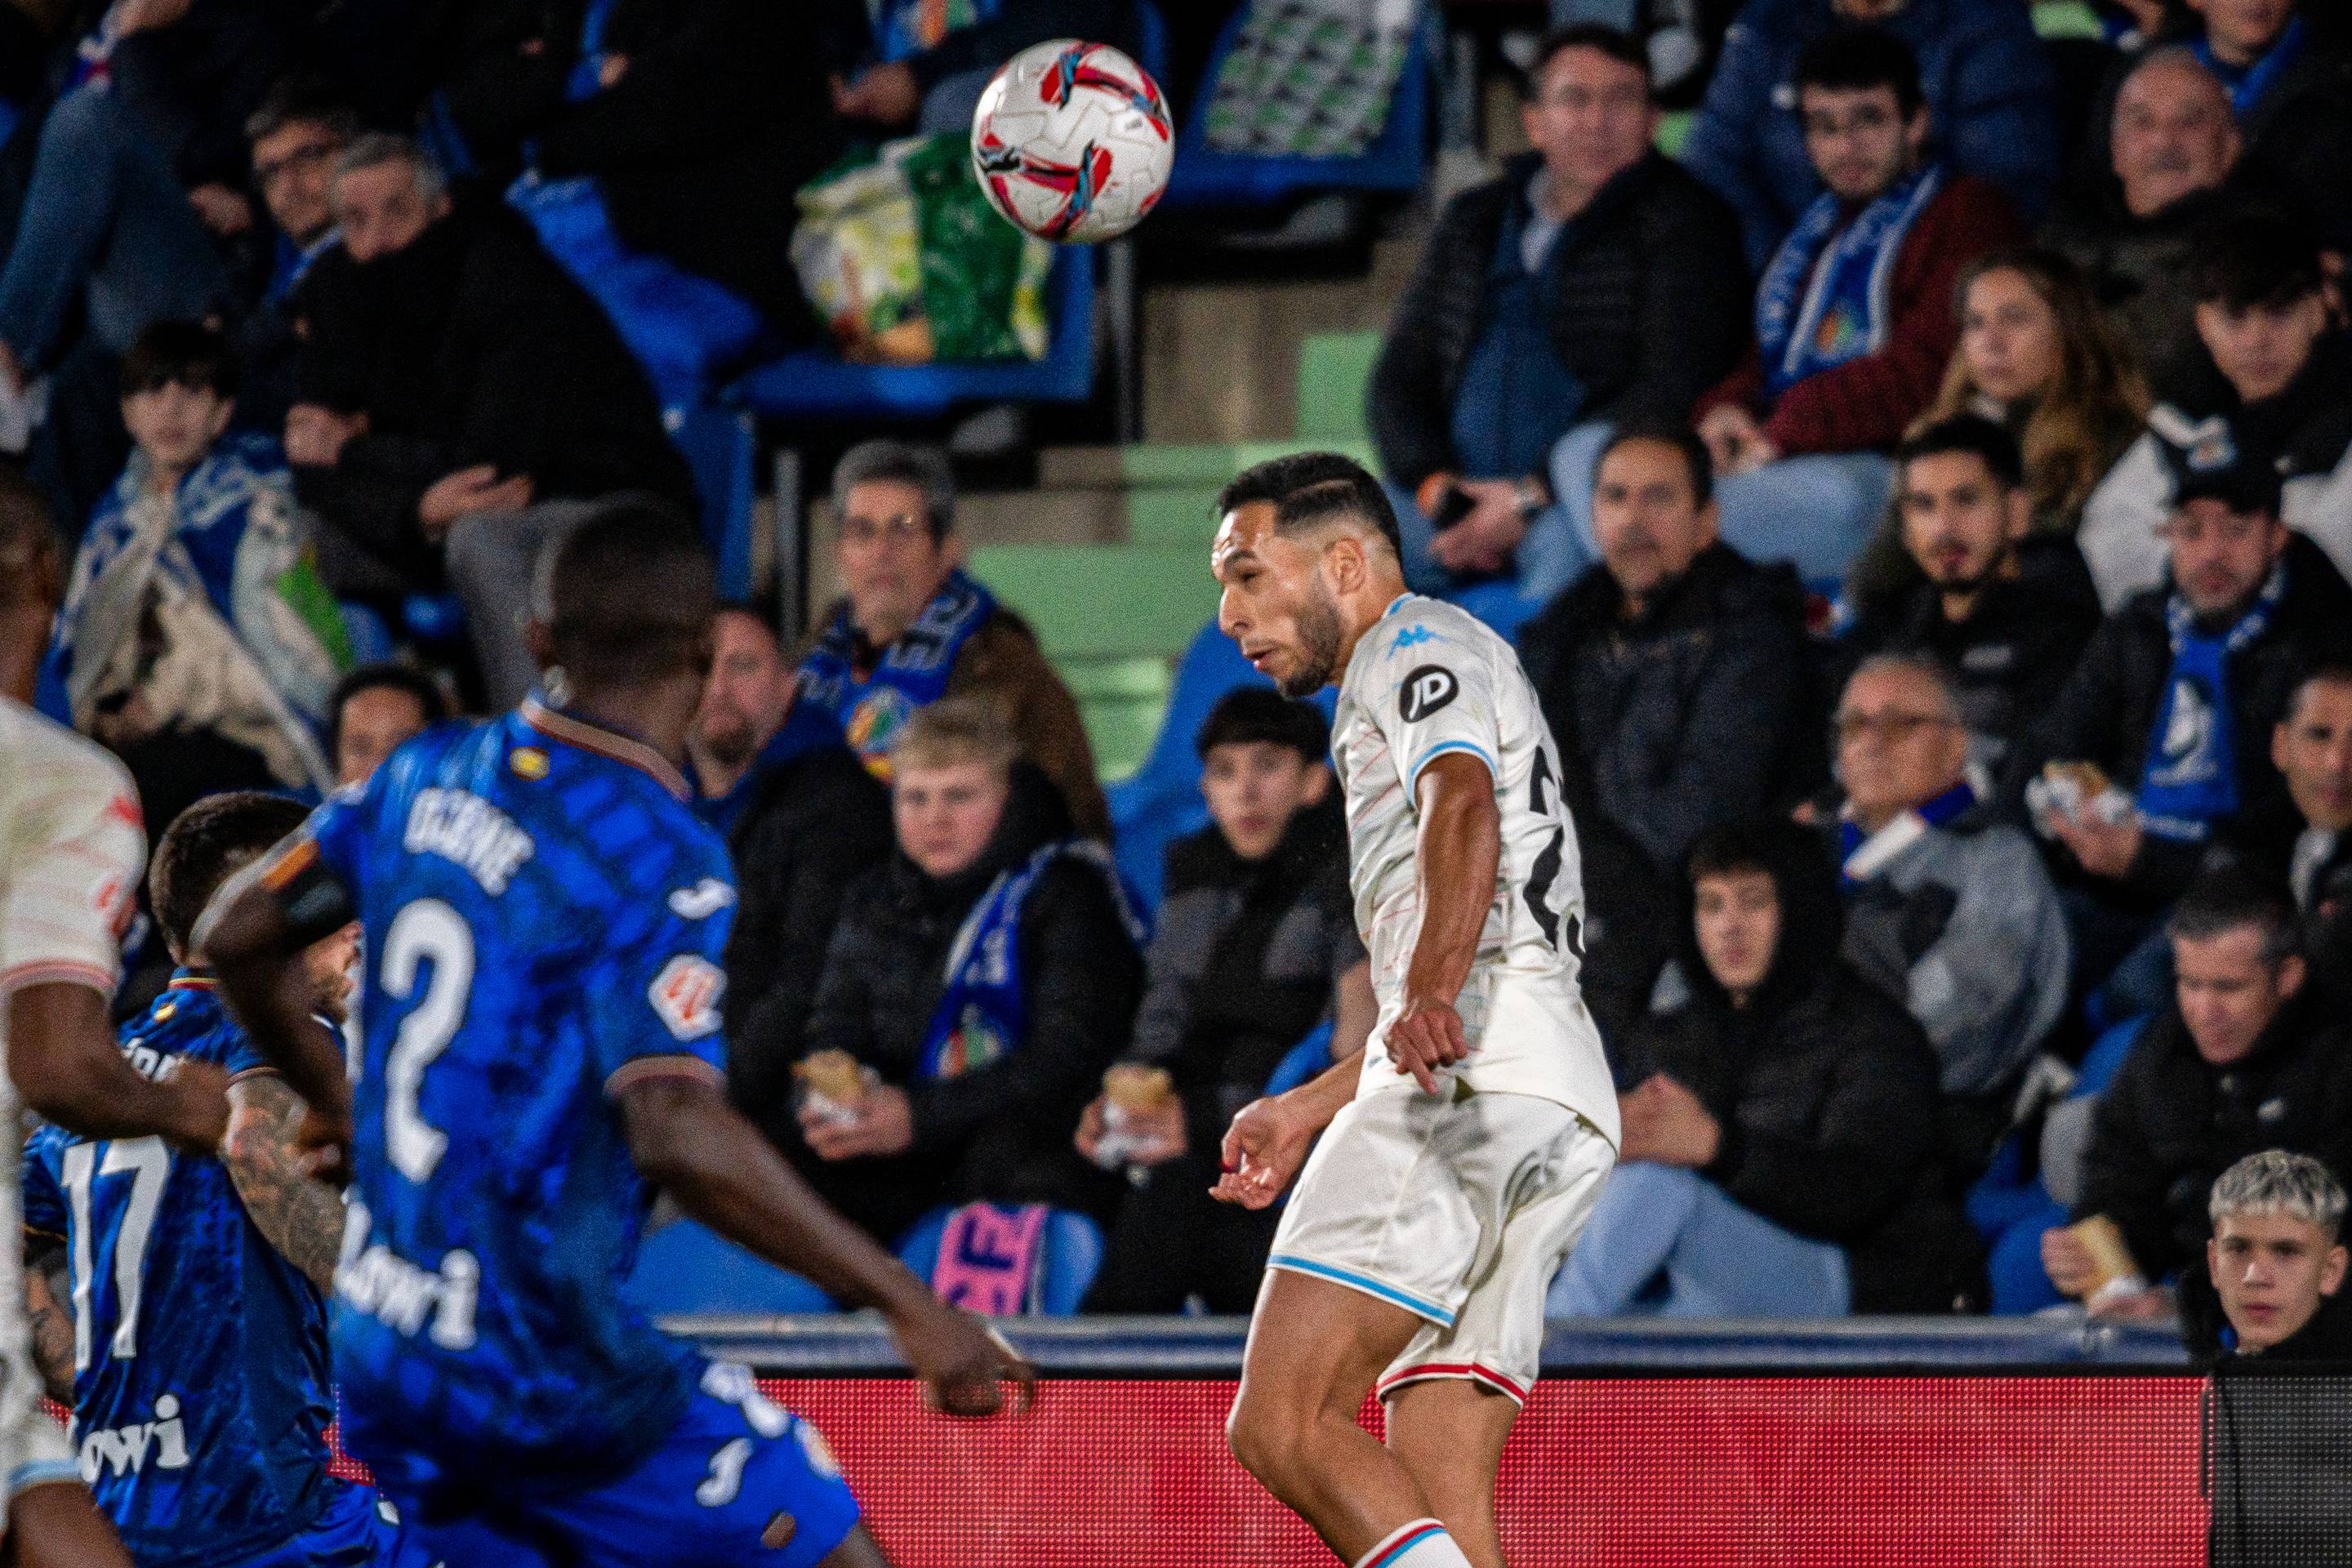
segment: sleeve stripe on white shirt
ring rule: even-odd
[[[1424,752],[1413,764],[1408,774],[1408,784],[1417,784],[1418,775],[1433,759],[1450,752],[1463,752],[1476,756],[1486,767],[1491,775],[1499,776],[1499,771],[1494,759],[1485,749],[1470,742],[1457,739],[1439,742]]]

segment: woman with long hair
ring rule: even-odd
[[[2142,429],[2151,397],[2130,351],[2110,328],[2081,272],[2065,257],[2040,247],[2015,247],[1990,253],[1964,270],[1954,291],[1960,336],[1936,400],[1911,427],[1915,431],[1958,414],[1974,413],[2005,425],[2020,440],[2035,532],[2074,532],[2092,490]],[[1857,604],[1877,600],[1916,580],[1918,574],[1891,518],[1856,562],[1850,598]]]

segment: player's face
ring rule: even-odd
[[[2250,924],[2205,938],[2173,937],[2177,1001],[2199,1054],[2211,1065],[2223,1066],[2241,1059],[2252,1050],[2282,1006],[2300,987],[2305,971],[2301,958],[2290,955],[2274,966],[2267,961],[2263,931]]]
[[[335,760],[339,786],[362,785],[394,750],[428,726],[427,714],[414,693],[393,687],[370,687],[356,693],[345,701],[338,721]]]
[[[1904,467],[1898,502],[1906,547],[1929,580],[1947,591],[1971,592],[1988,584],[2009,562],[2013,541],[2023,533],[2030,517],[2026,499],[2004,489],[1977,455],[1948,451],[1920,458]]]
[[[1627,596],[1642,600],[1685,572],[1698,552],[1717,537],[1714,504],[1699,505],[1685,457],[1675,447],[1662,441],[1636,437],[1619,444],[1605,456],[1596,474],[1593,497],[1595,531],[1606,567]]]
[[[2333,1296],[2342,1285],[2347,1264],[2347,1250],[2317,1224],[2281,1213],[2224,1215],[2208,1244],[2209,1270],[2227,1318],[2237,1332],[2241,1352],[2264,1351],[2298,1332],[2316,1312],[2324,1298]]]
[[[1966,758],[1966,731],[1943,709],[1941,694],[1922,674],[1896,668],[1861,672],[1848,684],[1835,717],[1839,777],[1859,818],[1872,827],[1942,793],[1960,779]]]
[[[1204,760],[1202,788],[1212,817],[1233,851],[1245,861],[1259,861],[1274,852],[1297,811],[1320,801],[1328,784],[1329,773],[1319,763],[1310,763],[1292,748],[1272,742],[1236,742],[1213,746]]]
[[[696,720],[697,742],[711,758],[730,768],[747,764],[781,726],[790,703],[793,671],[784,661],[773,633],[756,616],[740,610],[722,611],[714,621],[714,657]]]
[[[1769,971],[1777,947],[1780,918],[1776,887],[1770,876],[1759,868],[1701,877],[1695,886],[1696,933],[1702,956],[1716,982],[1736,996],[1743,997],[1759,986]]]
[[[2331,679],[2313,681],[2304,689],[2288,718],[2276,727],[2273,739],[2273,763],[2282,772],[2297,807],[2308,826],[2332,833],[2352,827],[2352,684]]]
[[[2203,616],[2237,612],[2251,602],[2286,544],[2286,530],[2277,519],[2260,513],[2238,513],[2219,499],[2197,498],[2180,505],[2166,528],[2173,580],[2193,611]]]
[[[924,494],[917,486],[893,480],[867,480],[851,486],[841,500],[837,561],[856,626],[878,644],[895,640],[936,596],[955,563],[952,542],[933,537]]]
[[[1260,672],[1274,680],[1286,696],[1301,699],[1331,683],[1338,674],[1344,631],[1337,600],[1323,570],[1322,550],[1276,531],[1273,502],[1247,502],[1227,514],[1212,546],[1212,567],[1222,586],[1218,625]]]
[[[985,762],[975,761],[929,767],[900,765],[893,779],[894,818],[899,847],[924,874],[934,879],[952,878],[976,864],[995,833],[1009,795],[1009,778]]]

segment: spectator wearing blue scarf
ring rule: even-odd
[[[2231,832],[2241,816],[2277,809],[2284,786],[2264,744],[2307,668],[2341,658],[2352,642],[2352,590],[2318,547],[2280,521],[2280,476],[2266,454],[2242,449],[2222,427],[2186,450],[2167,448],[2177,468],[2166,582],[2130,598],[2102,625],[2012,776],[2012,788],[2025,793],[2041,830],[2061,851],[2054,868],[2067,891],[2081,981],[2095,983],[2152,931],[2160,910],[2191,881],[2212,837]]]
[[[1831,32],[1807,47],[1797,62],[1795,104],[1808,152],[1826,189],[1805,209],[1766,268],[1755,298],[1756,348],[1732,374],[1698,402],[1698,427],[1717,464],[1724,542],[1754,561],[1791,561],[1809,581],[1838,577],[1882,521],[1895,475],[1887,452],[1932,400],[1958,341],[1953,295],[1970,262],[2021,237],[2013,213],[1998,192],[1929,156],[1931,121],[1914,54],[1897,36],[1874,26]]]
[[[1098,845],[1076,837],[1057,793],[1018,752],[991,703],[948,698],[916,713],[897,747],[892,795],[898,852],[847,889],[803,1037],[804,1056],[840,1052],[866,1071],[869,1086],[854,1107],[804,1102],[790,1154],[829,1200],[885,1242],[894,1242],[931,1208],[980,1201],[1107,1212],[1124,1184],[1080,1159],[1069,1137],[1106,1068],[1125,1047],[1143,979],[1139,934]]]

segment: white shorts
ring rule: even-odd
[[[1471,1379],[1524,1403],[1539,1368],[1547,1288],[1591,1213],[1616,1154],[1608,1140],[1575,1111],[1550,1100],[1522,1094],[1456,1091],[1452,1097],[1388,1089],[1360,1097],[1338,1113],[1310,1157],[1277,1230],[1268,1267],[1342,1283],[1404,1309],[1426,1321],[1376,1385],[1383,1396],[1407,1383],[1439,1377]]]

